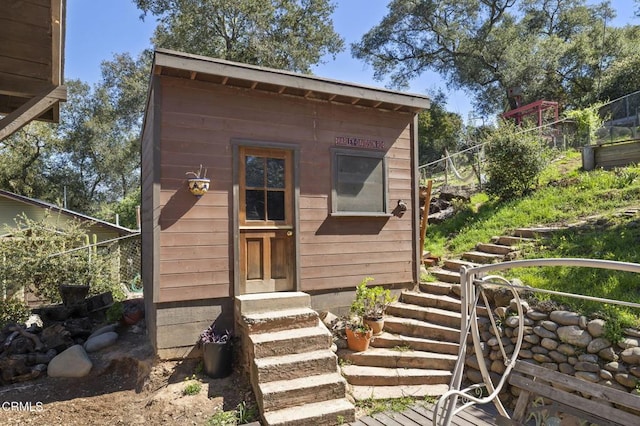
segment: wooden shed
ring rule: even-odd
[[[251,293],[302,292],[310,294],[313,309],[343,311],[349,306],[356,285],[366,277],[374,278],[373,284],[401,288],[415,285],[420,275],[419,210],[417,167],[417,113],[431,105],[427,97],[165,50],[157,50],[154,57],[142,138],[142,264],[148,333],[161,358],[188,357],[201,331],[213,322],[230,329],[234,324],[234,297]],[[186,173],[199,170],[201,165],[211,180],[208,192],[199,198],[189,193]]]

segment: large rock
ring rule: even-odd
[[[582,348],[586,348],[593,339],[587,330],[582,330],[579,326],[575,325],[571,325],[569,326],[559,327],[557,331],[559,337],[562,342]]]
[[[591,341],[587,347],[587,352],[592,353],[597,353],[604,349],[608,347],[611,347],[611,342],[607,339],[602,337],[598,337]]]
[[[580,325],[580,315],[574,312],[566,311],[554,311],[550,313],[550,320],[564,326],[576,325]]]
[[[84,343],[84,349],[88,352],[95,352],[112,345],[117,341],[118,335],[117,333],[112,331],[108,331],[91,338]]]
[[[627,363],[636,365],[640,364],[640,347],[634,347],[623,350],[620,354],[620,356],[623,361]]]
[[[92,363],[87,354],[81,345],[74,345],[64,351],[52,359],[48,365],[47,374],[51,377],[67,377],[74,378],[86,376],[90,371],[92,367]]]
[[[605,324],[606,322],[602,319],[594,319],[588,323],[587,328],[589,332],[592,336],[597,338],[603,336],[605,332]]]

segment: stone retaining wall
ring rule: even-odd
[[[638,330],[626,329],[622,340],[616,343],[610,342],[604,335],[605,320],[599,319],[590,320],[574,312],[558,310],[547,312],[530,308],[526,301],[522,303],[525,314],[523,343],[517,359],[527,360],[550,369],[574,376],[584,380],[609,386],[635,394],[640,396],[640,334]],[[499,336],[495,335],[488,318],[480,316],[479,324],[484,362],[491,373],[493,383],[497,384],[506,369],[498,341],[501,340],[507,354],[513,354],[518,331],[517,307],[513,299],[508,307],[499,307],[494,310],[494,317],[499,318]],[[474,353],[473,348],[469,347],[465,370],[468,380],[474,383],[482,383],[478,360]],[[516,389],[513,393],[507,384],[499,398],[508,406],[513,407],[517,394]]]

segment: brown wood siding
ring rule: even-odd
[[[301,289],[307,291],[353,287],[366,276],[373,276],[376,284],[412,282],[414,277],[412,213],[408,210],[402,218],[331,218],[331,151],[338,136],[357,137],[384,141],[387,161],[388,210],[392,211],[400,198],[412,207],[412,142],[410,128],[413,115],[300,99],[173,78],[162,77],[162,114],[155,119],[161,121],[159,218],[160,289],[159,302],[232,296],[233,270],[233,250],[232,141],[236,140],[291,144],[299,147],[299,214],[298,245]],[[208,193],[198,200],[189,193],[185,181],[185,172],[197,169],[202,163],[212,181]]]

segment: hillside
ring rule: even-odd
[[[534,258],[557,257],[602,259],[640,263],[640,215],[635,209],[640,208],[640,167],[634,166],[609,171],[599,170],[588,172],[581,171],[580,153],[571,153],[552,163],[540,178],[537,189],[527,197],[505,202],[489,198],[482,192],[475,194],[469,203],[459,206],[457,214],[448,221],[428,226],[425,249],[443,258],[454,258],[471,249],[479,242],[489,242],[492,236],[510,234],[514,228],[536,226],[571,226],[554,234],[546,240],[523,251],[520,258]],[[640,303],[640,278],[630,273],[612,273],[602,270],[567,268],[532,268],[512,273],[528,285],[546,289]],[[603,307],[584,303],[574,307],[591,313]],[[640,314],[625,308],[625,312],[637,318]]]

